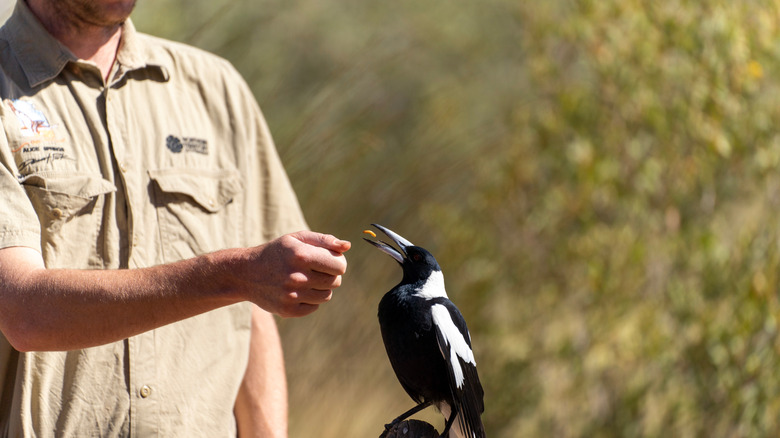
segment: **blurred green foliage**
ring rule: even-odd
[[[360,242],[360,233],[371,221],[383,224],[433,251],[444,268],[449,294],[468,320],[486,395],[485,423],[490,437],[654,437],[658,436],[759,437],[780,435],[780,349],[778,301],[780,166],[780,3],[767,0],[726,1],[634,0],[520,2],[516,0],[367,2],[354,0],[232,1],[160,0],[140,3],[133,20],[140,30],[197,45],[230,59],[246,77],[264,110],[312,228],[353,240],[349,272],[333,301],[308,318],[281,321],[287,357],[292,437],[377,436],[385,423],[413,405],[393,377],[379,335],[375,309],[381,296],[401,278],[394,261]],[[441,427],[441,418],[430,412],[426,418]]]

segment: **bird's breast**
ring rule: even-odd
[[[431,351],[440,355],[432,322],[431,307],[426,300],[407,296],[405,297],[390,297],[380,302],[379,313],[379,321],[384,343],[389,355],[396,358],[390,360],[401,360],[414,361],[431,356]]]
[[[379,321],[385,347],[392,366],[399,380],[412,398],[418,401],[425,400],[441,400],[449,394],[447,379],[446,363],[438,347],[435,330],[432,323],[431,304],[428,300],[407,296],[389,296],[382,300],[379,307]]]
[[[425,299],[414,296],[408,293],[400,294],[391,292],[385,295],[380,302],[378,315],[379,321],[381,326],[392,326],[397,329],[412,332],[429,331],[431,328],[431,305]]]

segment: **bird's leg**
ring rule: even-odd
[[[458,412],[456,407],[455,409],[454,406],[450,415],[448,419],[445,424],[445,427],[442,434],[441,433],[440,438],[447,438],[450,429],[452,425],[453,424]]]
[[[432,404],[431,400],[421,403],[404,413],[395,419],[390,423],[385,425],[385,429],[386,431],[390,429],[397,424],[414,414],[426,408]]]

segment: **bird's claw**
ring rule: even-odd
[[[384,425],[385,429],[380,435],[379,438],[385,438],[390,431],[391,427],[393,427],[389,424]]]

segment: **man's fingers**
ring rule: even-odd
[[[342,275],[346,272],[347,262],[343,252],[347,251],[351,246],[350,242],[340,240],[331,235],[318,233],[309,231],[302,231],[291,235],[305,245],[299,255],[306,264],[308,269],[318,272],[331,275]]]
[[[326,303],[332,299],[333,291],[331,290],[308,289],[306,290],[298,291],[289,293],[289,298],[292,304],[296,306],[303,304],[312,305],[318,305]]]
[[[312,289],[313,290],[329,290],[337,288],[341,285],[342,279],[341,275],[332,275],[314,271],[310,271],[308,274],[300,273],[296,273],[291,276],[288,286],[289,290],[295,291]]]
[[[285,311],[278,313],[283,317],[287,318],[300,317],[306,316],[312,313],[318,309],[320,305],[303,303],[298,303],[298,304]]]
[[[337,238],[335,236],[309,231],[301,231],[294,234],[301,242],[329,250],[341,254],[347,251],[351,248],[351,243]]]
[[[264,300],[262,296],[258,298],[258,305],[269,311],[287,317],[303,316],[312,312],[332,298],[333,290],[341,286],[342,278],[346,271],[347,261],[343,253],[351,248],[351,243],[337,238],[331,235],[307,231],[301,231],[283,236],[259,248],[264,249],[259,254],[268,256],[258,258],[259,266],[267,267],[264,271],[271,277],[269,296]],[[257,279],[265,279],[259,271]]]
[[[346,272],[347,264],[346,258],[342,255],[334,257],[333,256],[325,257],[317,257],[312,259],[309,266],[312,272],[330,276],[338,276],[342,275]]]
[[[300,297],[302,303],[316,305],[322,304],[327,302],[331,300],[333,293],[331,289],[326,290],[310,289],[310,290],[303,292]]]

